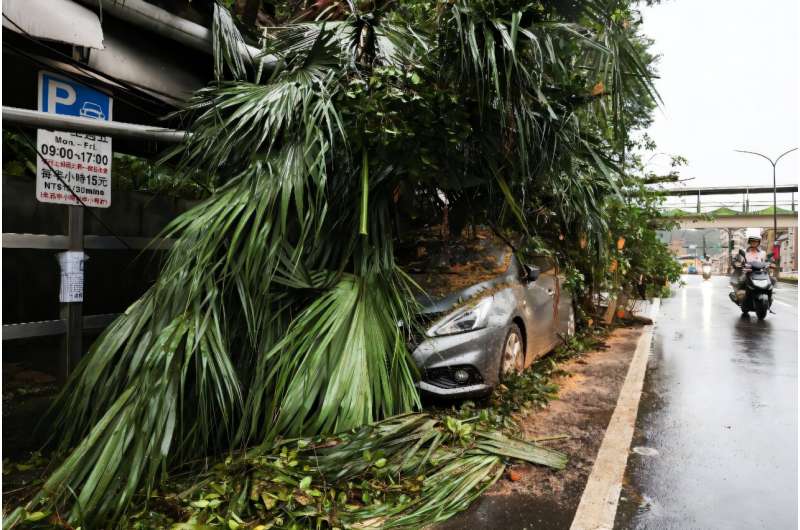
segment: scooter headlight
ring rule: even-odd
[[[449,315],[436,324],[429,330],[429,334],[439,336],[461,333],[474,330],[479,329],[485,326],[490,306],[492,301],[492,297],[487,297],[482,299],[475,305],[463,308]]]
[[[769,288],[772,282],[768,279],[759,279],[757,280],[753,280],[753,285],[758,288],[765,289]]]

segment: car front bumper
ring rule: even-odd
[[[460,386],[452,388],[447,388],[441,387],[423,380],[416,383],[417,389],[423,394],[443,398],[464,398],[485,396],[492,391],[493,387],[484,383]]]
[[[417,385],[421,392],[442,397],[472,397],[489,393],[499,380],[500,358],[499,353],[508,330],[508,326],[495,326],[453,335],[426,338],[413,352],[413,358],[422,373],[423,378]],[[446,372],[463,367],[472,373],[470,380],[463,384],[446,381]],[[439,375],[433,378],[434,373]]]

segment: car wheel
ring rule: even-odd
[[[501,353],[501,376],[513,372],[520,373],[524,370],[525,360],[524,345],[521,332],[516,324],[513,323],[505,339]]]

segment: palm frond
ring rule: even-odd
[[[252,420],[244,438],[264,442],[267,448],[277,435],[293,436],[342,431],[418,407],[419,403],[413,382],[414,369],[405,346],[405,337],[397,323],[410,316],[402,303],[405,293],[395,284],[399,280],[376,275],[358,276],[345,275],[329,290],[321,294],[291,322],[283,338],[272,349],[259,357],[255,380],[257,385],[250,391],[246,416]]]
[[[231,13],[218,3],[214,1],[212,25],[212,47],[214,62],[214,74],[217,81],[223,80],[226,66],[232,78],[236,80],[245,80],[247,76],[247,65],[252,66],[253,58],[248,55],[244,39],[234,22]]]
[[[273,150],[283,145],[284,140],[299,140],[323,155],[335,140],[344,138],[341,120],[332,101],[338,86],[334,83],[336,74],[314,64],[283,73],[268,85],[246,83],[222,83],[218,86],[201,89],[185,107],[184,117],[193,120],[185,147],[183,163],[186,168],[205,168],[212,175],[224,167],[244,168],[256,157],[268,157]]]

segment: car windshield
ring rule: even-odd
[[[406,234],[397,249],[397,257],[400,265],[426,292],[431,297],[436,299],[485,281],[491,280],[507,271],[512,257],[512,249],[488,229],[479,227],[473,230],[464,230],[463,237],[442,238],[440,228],[436,226]]]

